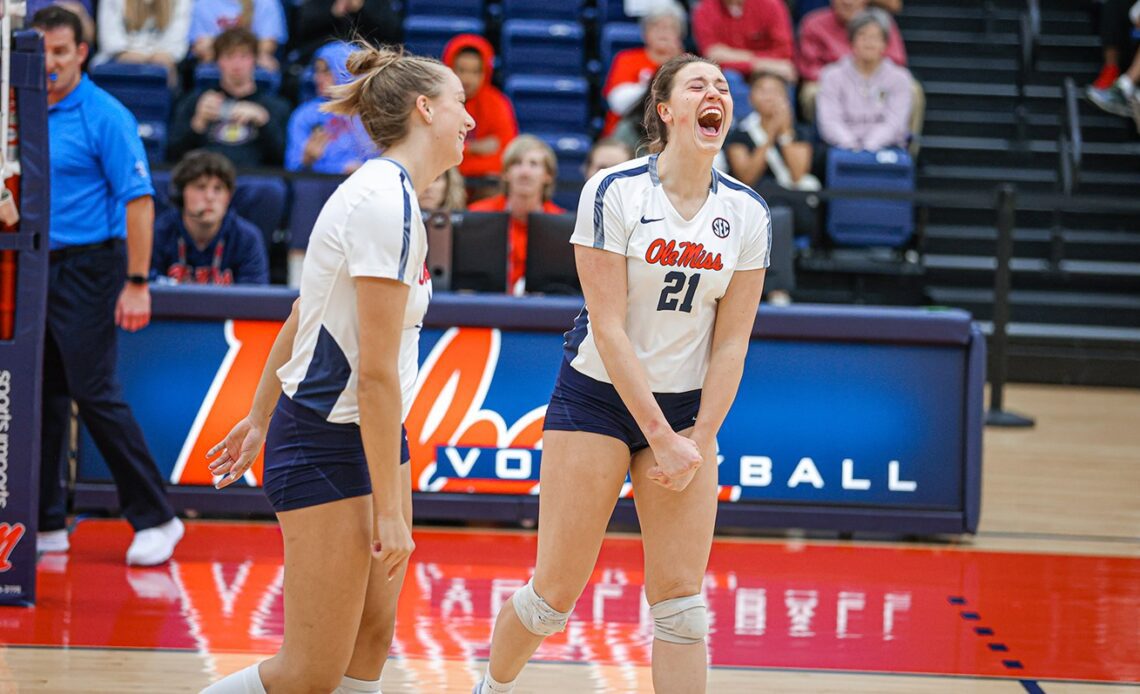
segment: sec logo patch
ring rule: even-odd
[[[723,239],[729,236],[730,230],[729,222],[725,219],[717,216],[712,223],[712,231],[717,237]]]

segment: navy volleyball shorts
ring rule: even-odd
[[[370,494],[372,490],[359,424],[330,423],[319,414],[281,394],[266,436],[263,488],[275,511],[280,512],[303,508],[348,498]],[[408,462],[410,456],[406,431],[402,429],[401,464]]]
[[[591,432],[616,438],[627,444],[631,454],[648,447],[648,442],[614,386],[594,379],[576,370],[564,358],[545,417],[544,430]],[[653,393],[666,419],[674,431],[682,431],[693,426],[700,408],[701,389],[678,393]]]

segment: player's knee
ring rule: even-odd
[[[532,580],[512,596],[512,605],[520,621],[527,630],[538,636],[546,637],[564,630],[570,615],[570,610],[561,613],[535,592]]]
[[[651,614],[654,620],[654,637],[665,642],[679,644],[693,644],[703,642],[709,631],[708,614],[704,599],[701,595],[696,594],[661,601],[651,606]]]

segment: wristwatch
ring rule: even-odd
[[[129,274],[126,279],[129,284],[137,286],[143,286],[148,284],[148,279],[147,275],[141,274]]]

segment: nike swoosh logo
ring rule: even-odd
[[[642,215],[640,222],[642,224],[647,224],[664,220],[664,218],[659,218],[649,219]]]

